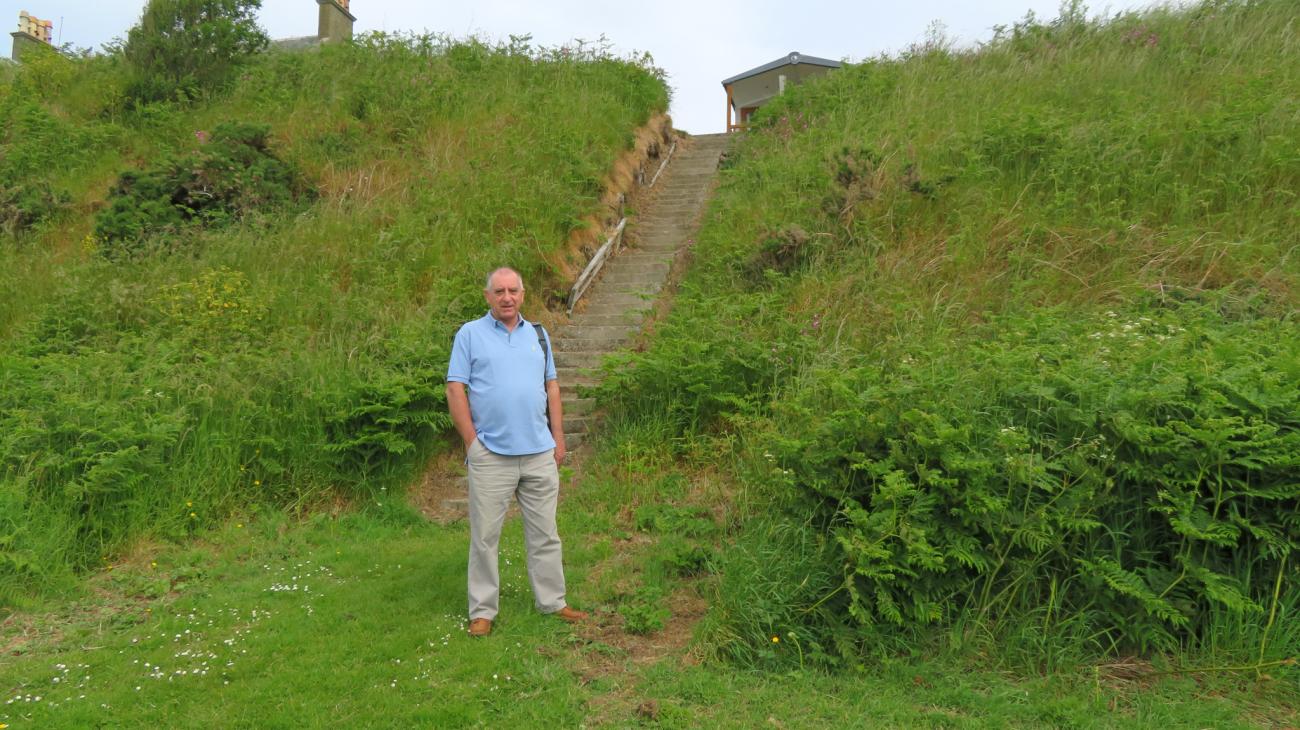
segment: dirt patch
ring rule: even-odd
[[[445,525],[466,517],[465,500],[467,496],[466,473],[462,449],[453,446],[435,455],[425,469],[421,481],[408,490],[408,500],[422,515],[431,521]]]
[[[594,695],[589,704],[590,726],[618,725],[633,716],[649,721],[657,719],[658,709],[656,701],[640,696],[637,690],[638,675],[642,669],[669,659],[683,667],[698,664],[700,658],[689,650],[696,626],[707,611],[708,604],[699,594],[698,585],[687,581],[667,598],[671,616],[662,630],[648,635],[635,635],[626,630],[622,616],[611,610],[594,613],[591,620],[578,628],[570,659],[582,685],[596,684],[610,687],[609,691]]]

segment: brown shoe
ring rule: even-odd
[[[562,620],[571,623],[576,623],[581,622],[587,619],[589,614],[586,612],[575,610],[567,605],[553,614]]]
[[[492,620],[484,618],[478,618],[470,620],[468,631],[469,635],[476,637],[484,637],[490,634],[492,629]]]

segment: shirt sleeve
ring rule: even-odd
[[[457,382],[468,384],[470,377],[470,356],[469,347],[470,337],[466,326],[462,326],[458,331],[454,339],[446,378],[448,382]]]
[[[550,355],[546,359],[546,364],[544,380],[549,381],[558,380],[555,364],[554,350],[548,330],[543,329],[542,331],[546,341],[547,346],[546,351]]]

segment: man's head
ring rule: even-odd
[[[519,315],[519,308],[524,300],[524,286],[519,272],[507,267],[503,267],[490,272],[485,285],[484,293],[492,314],[497,320],[512,326]]]

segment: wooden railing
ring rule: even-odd
[[[604,264],[612,255],[622,248],[623,236],[627,221],[626,215],[619,220],[608,239],[595,253],[571,289],[568,298],[567,313],[571,315],[580,298],[584,295],[596,278]],[[675,140],[659,168],[646,186],[648,190],[655,184],[673,156],[677,145]]]

